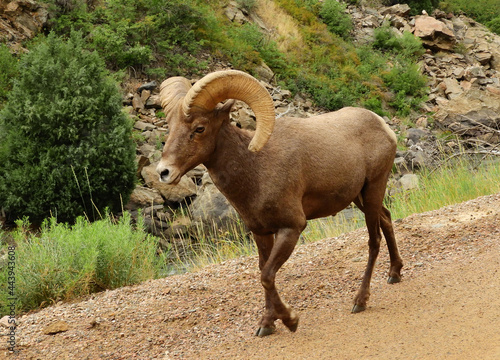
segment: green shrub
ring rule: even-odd
[[[500,15],[491,20],[486,24],[491,31],[495,33],[500,35]]]
[[[320,10],[319,15],[323,21],[327,24],[329,31],[342,37],[346,38],[348,37],[353,25],[349,15],[345,13],[346,5],[336,0],[325,0]]]
[[[132,125],[130,119],[122,112],[120,92],[116,84],[109,76],[98,54],[85,51],[83,39],[79,33],[73,33],[67,42],[52,34],[23,57],[20,64],[20,74],[12,90],[12,95],[0,114],[0,203],[13,220],[27,215],[32,223],[40,223],[43,219],[52,215],[57,217],[59,221],[73,221],[78,216],[85,214],[93,220],[101,209],[109,206],[113,211],[121,209],[121,204],[127,202],[135,181],[135,149],[131,136]]]
[[[153,76],[165,77],[185,73],[196,73],[206,67],[206,62],[196,60],[196,55],[200,53],[203,47],[203,38],[217,26],[212,22],[213,14],[208,13],[206,5],[199,4],[196,0],[171,0],[167,1],[151,0],[138,1],[124,0],[108,0],[100,2],[91,12],[84,2],[79,0],[78,5],[59,15],[52,22],[52,27],[57,34],[64,36],[69,33],[71,29],[81,30],[85,36],[88,48],[97,50],[110,69],[117,70],[132,68],[139,71],[143,71]]]
[[[408,31],[404,31],[402,36],[399,36],[393,28],[387,25],[385,25],[374,30],[374,39],[373,47],[382,50],[394,52],[396,54],[401,57],[416,57],[420,56],[425,52],[421,40]]]
[[[405,95],[409,95],[418,96],[423,94],[427,83],[427,79],[420,71],[418,64],[398,63],[386,74],[382,76],[392,90],[396,93],[402,92]]]
[[[285,56],[278,49],[276,43],[264,35],[255,24],[248,23],[240,26],[231,26],[226,29],[226,33],[227,37],[223,45],[226,53],[232,61],[234,66],[239,69],[250,72],[257,66],[264,62],[272,69],[279,72],[284,76],[289,66],[286,61]]]
[[[9,93],[12,88],[13,79],[17,75],[18,71],[17,64],[17,60],[10,52],[7,46],[3,44],[0,44],[0,109],[7,98],[7,94]]]
[[[39,235],[29,234],[27,221],[18,220],[18,228],[13,234],[15,245],[15,296],[17,300],[16,311],[22,312],[50,305],[60,300],[71,300],[95,292],[139,283],[159,276],[164,263],[164,257],[156,256],[157,240],[144,232],[140,222],[135,230],[131,225],[130,215],[126,213],[117,222],[109,215],[105,219],[90,223],[80,216],[72,227],[59,223],[53,218],[44,221]],[[0,270],[0,313],[4,314],[10,312],[6,307],[9,297],[7,283],[7,266]]]
[[[396,94],[395,99],[389,104],[392,106],[398,111],[399,115],[406,116],[410,114],[411,110],[416,110],[418,106],[426,97],[427,79],[421,72],[417,64],[404,62],[397,64],[387,73],[382,76],[390,89]]]

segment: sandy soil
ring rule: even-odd
[[[140,285],[96,294],[78,303],[62,303],[22,317],[17,332],[17,354],[8,354],[6,343],[0,343],[0,358],[15,359],[439,359],[500,359],[500,193],[423,214],[414,215],[395,223],[395,231],[405,264],[402,283],[392,285],[385,284],[388,265],[387,249],[383,246],[372,284],[372,294],[367,311],[351,315],[352,298],[359,285],[367,257],[367,232],[363,229],[337,237],[299,246],[278,275],[277,283],[284,299],[300,313],[301,319],[297,333],[291,333],[279,322],[276,334],[261,339],[253,335],[263,308],[263,298],[256,257],[242,258],[207,267],[199,272],[150,281]],[[52,335],[45,335],[44,330],[56,321],[66,322],[69,330]]]

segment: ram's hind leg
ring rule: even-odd
[[[392,284],[397,283],[401,281],[401,270],[403,266],[403,262],[400,256],[397,244],[394,233],[391,215],[390,211],[382,205],[380,215],[380,226],[386,240],[391,262],[390,269],[388,275],[388,283]],[[364,207],[363,201],[359,197],[354,200],[354,202],[361,211],[365,212]]]
[[[392,284],[397,283],[401,281],[401,270],[403,266],[403,262],[400,256],[395,237],[391,217],[390,211],[386,208],[382,206],[381,217],[381,226],[387,245],[389,251],[390,259],[390,269],[388,275],[388,283]]]
[[[364,212],[366,225],[369,237],[368,243],[369,247],[369,251],[368,262],[364,274],[360,288],[354,299],[354,305],[352,309],[353,313],[364,311],[368,300],[370,296],[370,285],[376,261],[379,253],[381,237],[381,223],[384,222],[384,226],[388,231],[387,224],[387,217],[382,220],[383,199],[385,194],[385,188],[386,182],[381,179],[377,182],[366,183],[358,197],[354,201],[357,206]]]

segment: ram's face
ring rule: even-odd
[[[229,114],[233,101],[227,101],[224,105],[220,103],[229,99],[237,99],[246,102],[252,109],[256,115],[257,123],[255,135],[247,148],[251,151],[259,151],[265,144],[271,135],[274,125],[274,103],[266,88],[254,78],[240,71],[232,70],[210,73],[192,85],[187,79],[181,77],[173,77],[164,81],[160,88],[161,103],[166,115],[170,130],[163,151],[162,158],[157,167],[161,182],[172,184],[177,184],[185,173],[199,164],[209,161],[215,150],[219,131],[223,123],[229,120]]]
[[[157,171],[160,175],[160,181],[170,184],[177,184],[184,174],[198,165],[207,161],[214,152],[218,133],[221,125],[224,120],[229,118],[229,113],[232,103],[221,106],[209,112],[194,112],[188,116],[183,113],[180,106],[167,115],[167,121],[169,124],[169,130],[163,150],[162,158],[157,167]]]

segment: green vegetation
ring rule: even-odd
[[[72,221],[83,213],[91,219],[99,218],[98,212],[109,206],[114,211],[121,210],[122,204],[127,202],[135,184],[135,148],[131,136],[132,125],[128,117],[122,112],[120,92],[115,82],[111,79],[98,55],[84,50],[82,37],[75,31],[67,42],[52,34],[32,48],[29,53],[22,57],[19,68],[20,73],[14,84],[10,99],[0,113],[0,203],[12,220],[28,216],[31,222],[39,224],[46,218],[52,215],[60,221]]]
[[[12,83],[14,78],[18,73],[17,64],[17,59],[12,55],[10,53],[6,45],[0,44],[0,110],[7,98],[7,94],[11,91],[12,87]]]
[[[498,180],[500,176],[500,167],[496,158],[479,164],[477,155],[469,155],[465,150],[460,157],[444,158],[441,166],[433,170],[425,169],[420,173],[420,180],[419,189],[406,192],[400,192],[386,199],[394,219],[403,218],[412,214],[438,209],[444,206],[455,204],[489,194],[500,192],[500,184]]]
[[[219,263],[225,260],[245,256],[253,255],[257,254],[257,249],[254,241],[251,235],[239,217],[233,221],[222,227],[214,223],[208,224],[196,224],[189,234],[178,234],[178,238],[172,243],[172,251],[169,258],[169,268],[174,271],[192,271],[214,263]],[[185,211],[180,211],[177,216],[186,216]]]
[[[346,5],[336,0],[325,0],[319,12],[319,16],[327,26],[329,31],[344,38],[348,37],[352,28],[352,23],[350,17],[345,13]]]
[[[151,75],[162,77],[199,72],[206,65],[195,58],[201,52],[205,34],[212,28],[216,27],[213,16],[209,12],[209,7],[200,1],[188,0],[171,0],[167,1],[153,0],[134,1],[130,0],[107,0],[99,3],[95,8],[89,9],[84,0],[74,0],[76,6],[70,10],[61,9],[57,5],[53,5],[61,14],[53,20],[53,30],[60,35],[66,35],[72,28],[82,31],[87,41],[88,48],[97,50],[105,60],[108,67],[113,70],[133,69],[137,72],[143,71]]]
[[[15,285],[16,311],[20,313],[50,305],[61,300],[71,300],[95,292],[139,283],[160,276],[165,263],[164,256],[157,256],[157,240],[143,231],[141,222],[138,223],[136,229],[132,228],[130,215],[126,212],[117,222],[108,214],[104,219],[90,223],[80,216],[72,227],[58,222],[53,217],[44,221],[39,234],[30,233],[28,220],[19,220],[17,230],[12,233],[11,244],[15,242]],[[0,272],[0,317],[11,311],[6,306],[11,302],[8,285],[8,267],[3,267]],[[7,253],[8,246],[3,243],[1,251]]]
[[[381,58],[378,68],[363,65],[357,48],[347,40],[352,28],[351,19],[345,11],[346,5],[335,0],[328,0],[322,3],[316,1],[276,0],[276,4],[295,20],[301,37],[285,49],[280,49],[275,40],[263,33],[257,25],[249,23],[241,24],[230,22],[222,11],[226,1],[174,0],[162,1],[158,0],[128,1],[106,0],[90,9],[84,0],[75,0],[72,7],[63,7],[60,2],[54,2],[53,9],[58,14],[53,21],[52,28],[61,37],[74,28],[83,32],[87,48],[98,51],[105,60],[109,69],[137,74],[142,72],[158,78],[181,74],[186,76],[204,73],[207,62],[198,60],[202,54],[211,54],[212,58],[221,58],[231,63],[235,68],[252,73],[264,62],[276,73],[276,80],[294,92],[306,93],[314,99],[319,106],[332,110],[351,105],[364,105],[381,114],[391,110],[390,106],[396,105],[396,111],[406,114],[409,108],[417,108],[422,99],[422,89],[411,88],[415,93],[404,93],[410,105],[401,110],[402,96],[393,104],[387,103],[384,93],[393,92],[396,96],[400,91],[393,81],[387,81],[383,74],[391,70],[387,54],[377,50],[372,56]],[[240,0],[237,4],[248,10],[256,10],[260,3],[256,1]],[[402,43],[409,44],[412,34],[405,34]],[[419,52],[416,48],[404,49],[408,51]],[[412,45],[422,47],[415,40]],[[415,62],[413,58],[403,62]],[[408,68],[403,64],[402,69]]]
[[[489,27],[491,31],[500,34],[500,6],[498,0],[479,0],[475,1],[465,0],[445,0],[440,2],[440,6],[443,10],[458,13],[464,13],[468,16]]]

